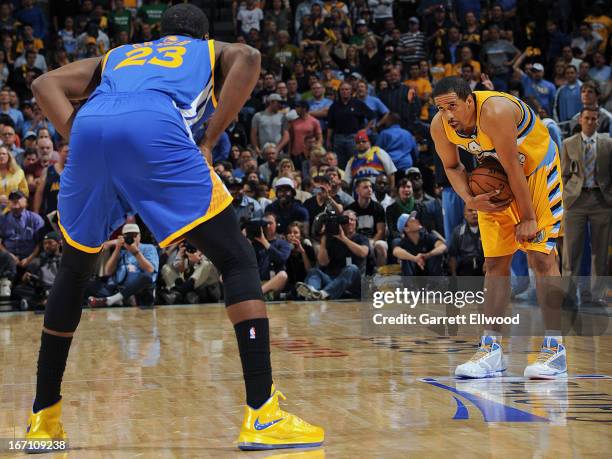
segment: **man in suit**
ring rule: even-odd
[[[580,115],[581,132],[563,141],[561,158],[562,178],[564,187],[563,198],[565,209],[564,221],[565,235],[563,269],[563,276],[578,275],[583,252],[586,224],[590,222],[591,232],[591,249],[593,257],[593,267],[592,274],[597,277],[608,275],[608,247],[612,230],[612,140],[608,135],[597,132],[598,124],[598,108],[584,107]],[[593,298],[597,302],[596,294]],[[586,299],[583,294],[582,299]]]

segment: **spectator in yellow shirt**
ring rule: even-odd
[[[34,48],[37,52],[44,47],[43,41],[39,38],[34,37],[33,33],[33,29],[31,25],[25,24],[22,31],[22,39],[17,42],[16,49],[16,54],[22,54],[25,48],[24,43],[27,41],[32,41],[34,44]]]
[[[434,84],[443,78],[449,76],[453,76],[453,65],[449,62],[450,60],[443,48],[437,47],[434,51],[433,55],[433,59],[430,68],[430,72],[432,77],[432,81]]]
[[[473,59],[473,54],[472,49],[468,46],[462,46],[460,53],[460,59],[453,67],[453,71],[452,76],[461,76],[462,72],[462,68],[464,64],[469,64],[472,66],[474,73],[474,78],[476,81],[480,80],[481,70],[481,66],[479,61]]]
[[[422,120],[428,120],[429,116],[429,101],[432,91],[432,86],[429,80],[420,76],[420,67],[418,63],[412,63],[409,68],[409,79],[404,81],[404,84],[413,89],[414,89],[422,104],[422,108],[420,118]]]
[[[29,193],[28,184],[23,170],[19,166],[12,155],[9,151],[6,146],[2,145],[0,148],[0,202],[5,202],[9,194],[14,191],[20,191],[27,197]]]

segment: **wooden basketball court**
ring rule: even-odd
[[[359,303],[270,303],[274,383],[288,398],[283,407],[326,429],[325,447],[307,451],[241,452],[234,445],[242,417],[244,388],[234,332],[221,305],[161,307],[153,310],[123,309],[85,310],[72,348],[63,387],[65,428],[69,436],[71,451],[61,454],[49,454],[40,457],[109,458],[153,458],[248,457],[252,458],[397,457],[441,458],[460,457],[556,457],[608,457],[612,444],[612,338],[608,337],[567,337],[569,377],[566,381],[523,381],[522,372],[527,360],[535,358],[540,338],[514,338],[503,343],[510,360],[508,378],[462,381],[451,378],[455,365],[467,359],[475,350],[477,338],[366,338],[361,335]],[[0,316],[0,438],[22,438],[35,390],[35,374],[42,317],[27,312]],[[20,453],[4,451],[0,457],[27,457]]]

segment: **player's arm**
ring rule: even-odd
[[[490,198],[498,194],[497,190],[476,196],[473,196],[468,184],[468,176],[464,166],[461,162],[456,145],[449,141],[447,137],[442,124],[441,116],[438,112],[434,117],[431,124],[430,131],[435,145],[435,149],[443,164],[445,172],[455,192],[472,208],[482,211],[493,212],[498,211],[506,207],[509,201],[497,202],[491,202]]]
[[[261,58],[260,52],[249,46],[237,43],[231,44],[215,41],[215,59],[218,64],[215,70],[215,94],[219,103],[214,114],[210,120],[201,144],[208,162],[212,165],[212,150],[220,136],[236,117],[243,106],[250,96],[260,74]]]
[[[480,124],[483,131],[491,138],[499,159],[508,177],[508,181],[518,206],[520,222],[516,228],[516,237],[519,242],[527,241],[535,237],[538,229],[532,199],[523,168],[518,159],[518,147],[516,141],[518,134],[517,129],[516,116],[512,102],[504,100],[495,100],[494,103],[487,101],[482,107]]]
[[[55,70],[45,73],[32,82],[31,88],[37,103],[43,112],[64,139],[68,139],[76,111],[70,101],[86,99],[100,83],[102,57],[96,57],[77,61],[61,67]]]

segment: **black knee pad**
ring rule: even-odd
[[[54,284],[49,295],[45,309],[44,325],[47,329],[59,332],[71,333],[75,331],[80,320],[85,289],[88,281],[95,268],[98,254],[91,254],[80,251],[64,243],[61,263]]]
[[[254,249],[241,232],[237,217],[231,206],[210,220],[201,224],[186,235],[187,240],[205,254],[211,261],[222,275],[225,295],[225,302],[226,306],[249,300],[263,300],[257,262]]]

